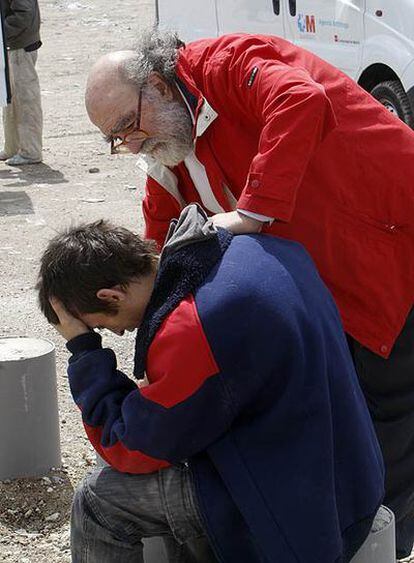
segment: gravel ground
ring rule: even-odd
[[[135,170],[135,159],[131,156],[111,157],[100,135],[89,122],[83,106],[83,92],[88,69],[100,54],[130,45],[138,28],[154,21],[154,1],[133,0],[40,0],[43,47],[39,50],[38,71],[41,83],[44,118],[44,164],[13,169],[0,162],[0,336],[43,336],[55,342],[62,455],[63,466],[42,478],[0,482],[0,561],[6,563],[66,563],[70,562],[69,541],[69,517],[72,494],[78,483],[95,462],[94,453],[85,436],[77,408],[73,405],[67,385],[66,370],[67,353],[62,340],[47,324],[38,310],[34,288],[38,267],[38,259],[48,240],[65,225],[106,217],[138,232],[143,227],[140,207],[144,178]],[[133,336],[118,338],[109,333],[103,338],[117,352],[120,368],[127,372],[132,360]]]
[[[143,188],[143,177],[135,168],[135,159],[131,156],[110,157],[100,136],[88,121],[83,104],[84,85],[88,69],[100,54],[129,45],[139,27],[154,22],[153,0],[40,0],[43,46],[39,52],[38,70],[41,82],[44,117],[44,163],[27,168],[10,168],[0,162],[0,336],[43,336],[55,342],[62,454],[62,468],[53,470],[45,477],[0,482],[0,561],[6,563],[69,563],[69,517],[72,494],[78,483],[95,462],[94,453],[85,436],[77,408],[72,404],[66,378],[67,353],[62,340],[47,324],[37,309],[34,287],[38,266],[38,258],[51,236],[65,225],[105,217],[139,232],[143,226],[139,203]],[[133,335],[118,338],[108,333],[104,340],[117,352],[120,368],[127,372],[132,361]],[[414,563],[413,557],[406,562]]]

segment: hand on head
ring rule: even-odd
[[[50,303],[59,320],[59,324],[53,325],[60,334],[68,341],[79,335],[90,331],[88,326],[68,312],[58,298],[51,298]]]

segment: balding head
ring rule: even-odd
[[[93,67],[88,78],[85,100],[87,112],[92,122],[102,130],[102,117],[120,109],[120,105],[125,105],[125,91],[131,96],[131,90],[138,91],[153,73],[157,73],[160,77],[170,85],[174,84],[175,78],[175,66],[179,49],[184,45],[175,34],[152,28],[143,30],[139,33],[133,50],[120,51],[111,53],[100,58]]]
[[[131,90],[135,86],[127,82],[124,72],[125,64],[134,59],[135,55],[134,51],[118,51],[102,56],[93,66],[88,77],[85,95],[85,104],[89,117],[94,124],[100,128],[101,121],[103,116],[112,114],[122,103],[123,96],[126,92],[129,96]]]
[[[175,85],[175,67],[179,48],[183,45],[174,34],[162,33],[156,30],[150,30],[143,33],[134,50],[114,52],[100,58],[91,69],[87,82],[85,101],[88,114],[92,122],[101,130],[107,141],[120,143],[135,155],[139,152],[151,155],[167,165],[173,166],[184,159],[192,147],[192,122],[185,103]]]

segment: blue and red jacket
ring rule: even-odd
[[[143,474],[188,461],[206,530],[219,561],[245,563],[273,562],[331,563],[348,561],[365,537],[383,495],[383,468],[381,455],[349,353],[337,309],[307,253],[299,244],[265,235],[233,236],[221,229],[204,240],[165,251],[145,319],[137,334],[135,374],[139,378],[145,371],[150,384],[142,388],[117,369],[115,352],[101,347],[101,336],[95,333],[80,336],[67,343],[72,355],[68,371],[72,395],[80,408],[88,436],[98,453],[118,471]]]

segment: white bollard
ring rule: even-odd
[[[360,549],[350,562],[352,563],[395,563],[396,559],[395,536],[395,521],[393,513],[387,507],[381,506],[375,518],[370,532],[366,540]]]
[[[0,337],[0,480],[24,477],[35,477],[46,473],[53,467],[60,467],[61,461],[54,347],[53,343],[44,339],[20,337]]]

